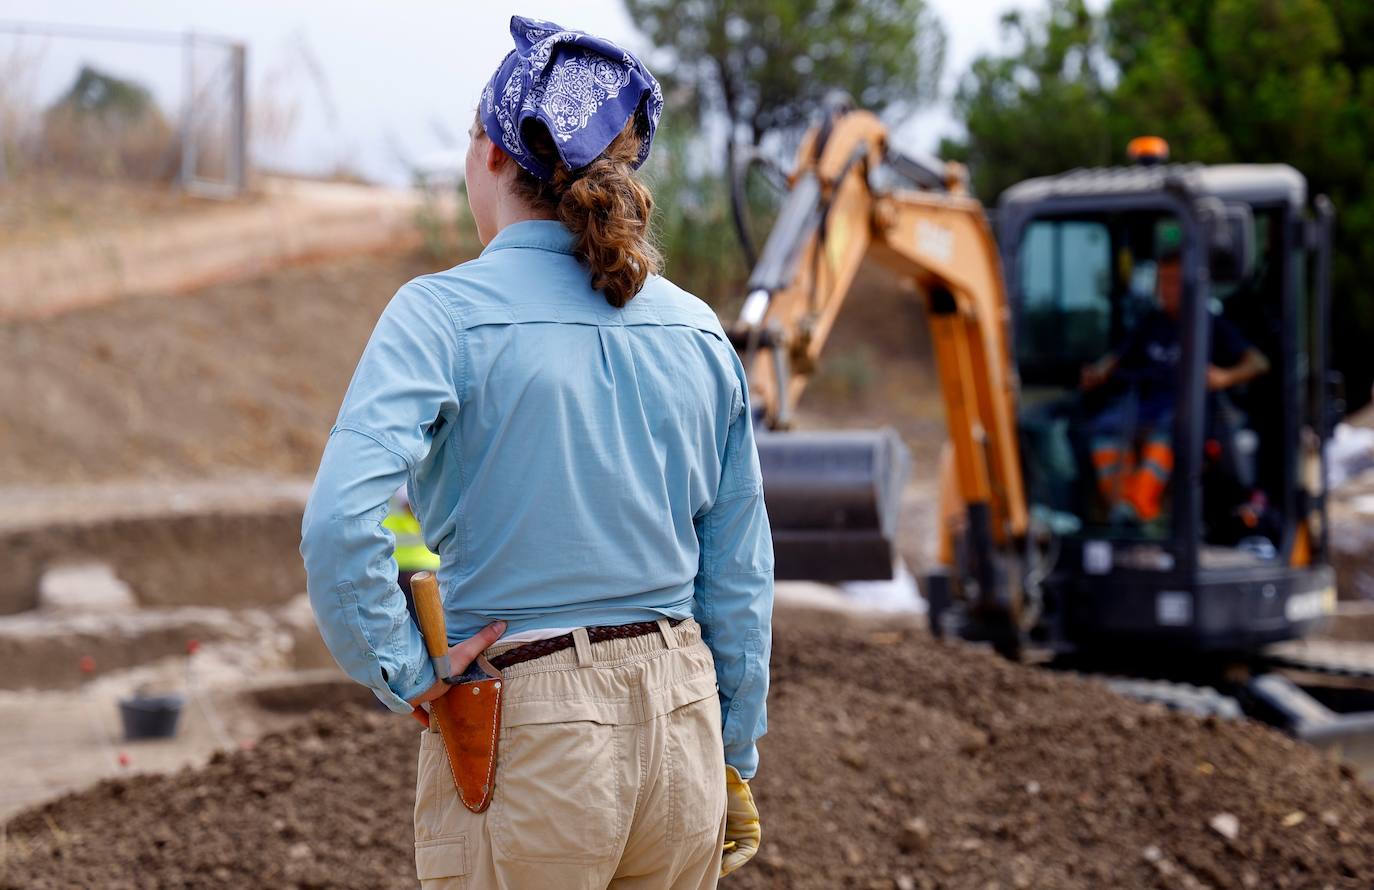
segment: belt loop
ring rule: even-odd
[[[678,648],[679,644],[676,628],[670,625],[667,617],[659,617],[656,623],[662,635],[667,649],[673,649]]]
[[[572,634],[576,651],[579,668],[592,666],[593,658],[588,632],[585,627],[578,627],[573,629]]]

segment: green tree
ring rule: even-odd
[[[1352,402],[1363,403],[1374,378],[1374,358],[1365,345],[1374,337],[1374,291],[1363,272],[1374,264],[1374,169],[1365,161],[1374,148],[1374,5],[1364,0],[1113,0],[1102,17],[1092,15],[1079,0],[1051,0],[1044,19],[1010,19],[1013,39],[1007,51],[978,59],[963,80],[955,103],[967,133],[946,148],[969,161],[980,196],[991,203],[1013,181],[1079,166],[1121,162],[1129,135],[1152,132],[1169,140],[1175,159],[1206,162],[1289,163],[1307,175],[1311,192],[1328,194],[1338,207],[1334,280],[1335,359],[1351,383]]]
[[[732,138],[758,145],[769,132],[795,131],[809,122],[826,95],[836,89],[848,92],[860,106],[877,112],[892,106],[912,107],[935,97],[943,61],[944,32],[924,0],[628,0],[625,4],[636,23],[666,55],[664,70],[671,71],[673,83],[689,88],[702,116],[716,115],[729,123]]]
[[[767,154],[784,163],[802,131],[833,91],[847,92],[859,106],[877,112],[910,110],[935,97],[943,62],[944,32],[924,0],[624,0],[629,14],[659,50],[655,68],[663,79],[668,105],[665,129],[678,128],[675,163],[661,166],[660,230],[679,256],[715,256],[717,267],[711,274],[689,273],[694,277],[713,278],[725,294],[739,289],[749,271],[736,261],[732,203],[750,209],[749,231],[758,239],[777,197],[764,192],[756,178],[741,194],[735,194],[731,177],[742,144],[756,148],[766,143]],[[717,144],[723,123],[726,165],[698,163],[697,158]]]
[[[1333,356],[1350,381],[1351,402],[1361,404],[1368,398],[1374,367],[1367,345],[1374,336],[1374,294],[1365,271],[1374,265],[1374,172],[1366,161],[1374,147],[1374,14],[1369,3],[1346,0],[1115,0],[1106,13],[1111,52],[1122,73],[1114,98],[1122,117],[1171,141],[1176,158],[1212,162],[1281,162],[1293,165],[1307,176],[1310,192],[1330,195],[1338,210],[1333,275]]]
[[[1362,134],[1342,125],[1351,108],[1351,71],[1338,60],[1342,42],[1334,14],[1325,0],[1217,0],[1211,3],[1117,0],[1107,13],[1112,55],[1123,71],[1114,96],[1120,109],[1142,126],[1151,126],[1176,143],[1183,157],[1205,161],[1285,161],[1313,175],[1347,174],[1361,165]]]
[[[64,171],[104,176],[125,176],[142,179],[166,177],[174,171],[176,158],[175,134],[147,88],[138,83],[83,66],[78,76],[66,93],[44,112],[42,126],[42,156],[44,161]]]
[[[1004,54],[979,57],[962,81],[955,96],[955,109],[967,132],[962,140],[945,140],[940,148],[943,155],[969,164],[974,192],[990,203],[1008,186],[1028,177],[1085,165],[1106,164],[1113,156],[1109,94],[1104,84],[1101,24],[1080,0],[1053,0],[1043,16],[1029,18],[1014,11],[1003,16],[1001,25],[1011,49]]]

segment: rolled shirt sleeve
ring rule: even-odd
[[[458,328],[443,301],[422,284],[412,282],[402,287],[384,310],[361,357],[328,440],[304,514],[300,550],[305,564],[310,602],[325,644],[346,674],[370,687],[391,710],[405,714],[412,709],[407,700],[425,692],[437,679],[397,581],[394,534],[382,526],[391,494],[410,479],[416,465],[428,455],[436,427],[451,422],[458,411],[461,361]]]
[[[728,433],[718,494],[707,511],[695,519],[701,559],[694,589],[697,616],[715,660],[721,705],[725,760],[746,779],[753,778],[758,766],[757,740],[765,733],[774,584],[772,535],[764,501],[761,475],[742,364],[731,350],[740,384]]]

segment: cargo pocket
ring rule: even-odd
[[[435,789],[431,774],[433,769],[434,753],[428,739],[432,734],[427,730],[420,733],[420,747],[418,757],[414,814],[415,833],[417,838],[432,836],[437,833],[432,826],[435,801]]]
[[[414,815],[416,874],[424,890],[466,890],[471,872],[473,850],[469,841],[475,831],[480,838],[480,817],[475,816],[462,805],[455,789],[441,735],[426,730],[419,735],[421,740],[417,770],[416,799]]]
[[[724,764],[719,699],[713,695],[675,709],[667,717],[665,762],[668,774],[669,808],[667,834],[670,843],[695,838],[707,832],[714,833],[719,829],[726,805]]]
[[[625,816],[621,803],[620,775],[621,745],[617,727],[588,721],[508,725],[504,739],[493,801],[488,812],[491,836],[500,853],[514,860],[543,863],[598,864],[621,848]]]
[[[426,731],[421,733],[421,746],[418,763],[414,817],[415,841],[420,842],[462,836],[481,836],[483,814],[473,814],[462,804],[456,789],[441,735]]]
[[[471,873],[468,858],[466,835],[453,837],[442,837],[415,843],[415,850],[417,875],[422,887],[438,890],[462,890],[468,883],[465,876]]]
[[[426,841],[455,833],[451,827],[445,828],[445,819],[453,810],[452,804],[456,794],[447,764],[441,737],[436,733],[425,731],[420,733],[421,742],[418,760],[414,817],[415,837],[417,841]]]

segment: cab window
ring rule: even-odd
[[[1059,377],[1077,372],[1078,367],[1105,352],[1110,345],[1111,319],[1111,238],[1105,223],[1080,220],[1041,220],[1030,223],[1021,244],[1018,262],[1020,299],[1016,341],[1020,370],[1032,380]]]

